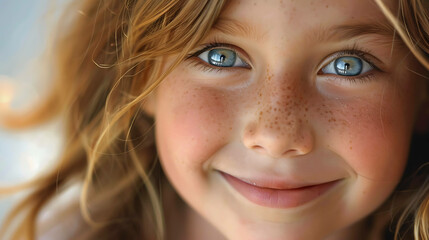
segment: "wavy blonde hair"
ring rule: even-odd
[[[33,240],[38,235],[36,223],[42,209],[72,184],[83,183],[79,207],[86,224],[72,239],[165,239],[165,233],[161,194],[163,174],[157,161],[153,133],[153,121],[140,110],[146,98],[156,87],[208,33],[226,3],[222,0],[163,0],[150,1],[134,0],[81,0],[74,2],[67,10],[62,26],[63,32],[56,42],[55,79],[53,87],[43,103],[24,116],[10,116],[3,119],[3,125],[10,128],[22,128],[39,124],[59,115],[65,117],[65,149],[56,165],[51,171],[32,181],[17,186],[0,189],[0,193],[9,194],[26,189],[32,190],[8,215],[0,232],[0,238],[10,232],[12,240],[25,239]],[[428,69],[429,42],[428,37],[429,28],[427,8],[424,8],[423,0],[400,0],[398,18],[379,0],[375,0],[416,58]],[[405,225],[404,219],[414,216],[416,239],[429,239],[428,182],[413,199],[399,222],[398,229]],[[161,70],[162,59],[170,55],[177,56],[175,63],[166,71]],[[22,221],[17,217],[24,212]],[[18,220],[17,226],[12,228],[13,223]]]
[[[389,10],[382,0],[374,0],[394,27],[396,31],[410,51],[426,70],[423,74],[416,73],[427,80],[429,77],[428,70],[429,72],[429,1],[425,0],[399,0],[398,12],[397,17]],[[402,239],[429,240],[429,173],[428,166],[429,160],[423,152],[427,152],[427,138],[422,138],[420,145],[425,145],[419,148],[424,158],[417,163],[410,163],[419,170],[412,175],[413,178],[420,174],[417,190],[412,191],[411,196],[404,207],[400,209],[402,212],[396,222],[395,236],[395,240]],[[415,161],[415,158],[421,158],[421,156],[415,156],[420,153],[414,153],[409,161]],[[416,183],[411,180],[411,185]]]

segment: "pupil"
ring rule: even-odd
[[[221,55],[220,57],[220,61],[223,62],[225,61],[226,56],[225,55]]]
[[[349,63],[345,63],[344,68],[344,70],[349,70],[350,68],[350,64]]]

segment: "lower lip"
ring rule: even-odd
[[[260,187],[252,185],[230,175],[223,173],[221,174],[233,188],[246,198],[252,202],[259,205],[274,208],[292,208],[297,207],[316,199],[325,193],[339,182],[339,180],[316,185],[308,186],[299,188],[289,189],[276,189]]]

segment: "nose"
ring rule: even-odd
[[[259,102],[257,110],[252,114],[253,116],[246,122],[243,135],[243,142],[246,147],[261,154],[274,158],[291,158],[307,154],[312,151],[314,144],[314,136],[307,116],[309,107],[307,102],[298,89],[285,86],[287,87],[275,87],[275,91],[266,88],[258,94],[259,98]]]

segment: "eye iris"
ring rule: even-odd
[[[225,67],[232,67],[234,64],[236,60],[236,54],[234,51],[227,49],[213,49],[209,51],[208,56],[209,63],[216,66]]]
[[[359,75],[362,71],[363,66],[362,61],[361,59],[354,57],[343,57],[336,59],[334,64],[335,66],[335,70],[338,75],[350,76],[354,76]]]

